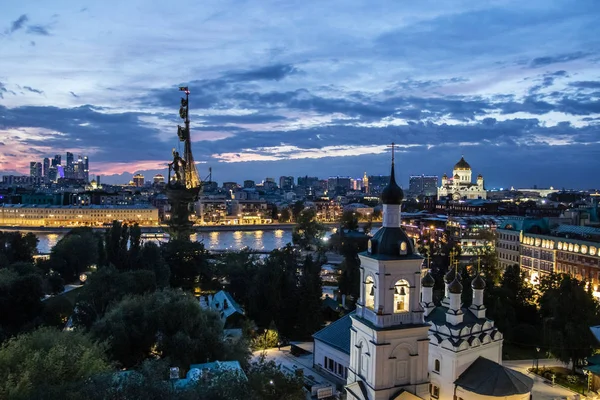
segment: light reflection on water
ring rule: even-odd
[[[255,231],[218,231],[198,233],[191,236],[192,240],[202,241],[207,249],[218,250],[226,249],[231,250],[238,250],[248,246],[250,249],[269,251],[284,246],[292,241],[292,234],[291,230],[282,230],[268,231],[259,230]],[[38,249],[39,253],[49,253],[51,249],[65,234],[59,233],[45,233],[35,232],[39,240]],[[145,240],[165,241],[157,239],[147,239]]]

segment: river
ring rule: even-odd
[[[285,246],[287,243],[292,241],[292,230],[272,230],[270,231],[256,230],[254,231],[222,231],[204,232],[192,235],[191,240],[202,241],[207,249],[214,250],[223,250],[227,249],[234,250],[238,250],[247,247],[252,249],[268,251]],[[34,232],[39,239],[38,248],[39,253],[49,253],[51,249],[64,235],[64,233],[57,233]]]

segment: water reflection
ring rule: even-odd
[[[292,232],[289,230],[284,230],[266,231],[259,230],[255,231],[222,231],[208,232],[200,234],[195,234],[191,236],[191,240],[203,241],[207,249],[218,250],[238,250],[246,247],[257,250],[270,251],[284,246],[292,241]],[[35,232],[39,240],[38,247],[39,253],[49,253],[51,249],[64,235],[63,233],[43,233]],[[144,241],[150,241],[163,242],[167,239],[153,238],[148,238]]]

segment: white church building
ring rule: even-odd
[[[478,175],[476,183],[472,183],[472,171],[470,166],[462,156],[458,163],[455,164],[452,177],[449,178],[445,173],[442,177],[442,182],[437,191],[437,199],[439,200],[450,196],[452,200],[471,199],[486,199],[486,191],[484,187],[484,180],[481,174]]]
[[[479,276],[473,280],[473,304],[468,308],[461,307],[462,286],[455,271],[451,270],[445,277],[446,295],[441,305],[432,303],[434,279],[428,272],[423,276],[422,271],[423,258],[415,252],[413,243],[401,227],[400,212],[403,193],[395,180],[394,166],[392,161],[390,184],[382,191],[383,213],[383,227],[370,239],[367,252],[359,254],[361,279],[360,298],[355,312],[340,319],[315,334],[314,364],[340,379],[345,379],[347,400],[405,400],[424,399],[459,400],[484,399],[529,400],[533,382],[529,377],[501,365],[503,336],[486,317],[483,296],[485,281]]]

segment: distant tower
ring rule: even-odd
[[[48,158],[44,158],[43,161],[43,176],[46,182],[49,180],[50,168],[50,159]]]
[[[363,177],[363,179],[362,183],[365,190],[364,189],[365,194],[369,194],[369,181],[365,170]]]

